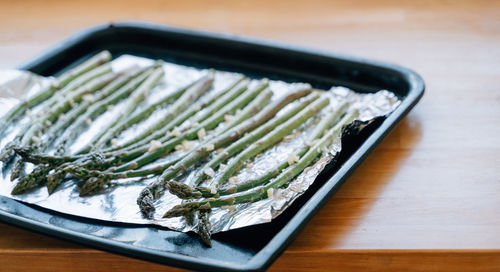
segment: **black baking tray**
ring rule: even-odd
[[[281,80],[307,82],[318,88],[326,89],[337,84],[361,92],[374,92],[384,88],[393,92],[403,101],[399,107],[386,118],[376,120],[359,135],[346,137],[343,142],[343,149],[335,164],[329,165],[305,194],[273,222],[213,235],[213,247],[205,247],[194,234],[178,233],[161,227],[106,222],[67,215],[0,196],[0,220],[10,224],[100,249],[138,258],[170,265],[198,270],[219,271],[264,271],[286,248],[316,213],[377,145],[410,110],[424,94],[424,83],[420,76],[411,70],[395,65],[266,41],[226,34],[204,32],[139,22],[124,22],[96,26],[82,31],[61,42],[45,53],[20,68],[45,76],[55,75],[79,63],[99,51],[107,49],[116,57],[125,53],[202,68],[213,68],[244,73],[251,76]]]

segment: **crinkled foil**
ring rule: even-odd
[[[9,180],[9,173],[5,170],[0,179],[0,194],[15,199],[64,213],[90,218],[118,222],[159,225],[182,232],[197,231],[196,222],[192,225],[188,224],[184,218],[163,219],[162,216],[167,210],[183,201],[168,193],[156,202],[156,213],[153,220],[146,219],[142,216],[136,203],[136,199],[142,189],[148,184],[154,181],[155,177],[143,179],[128,179],[115,182],[100,194],[81,198],[78,193],[78,181],[72,180],[65,181],[52,195],[48,195],[46,188],[42,187],[20,196],[12,196],[10,193],[16,183]],[[279,189],[268,192],[269,198],[250,204],[241,204],[213,209],[210,218],[213,233],[269,222],[278,216],[308,189],[322,171],[341,150],[341,135],[334,142],[313,165],[307,168],[285,189]],[[334,107],[347,100],[351,102],[350,111],[358,110],[360,114],[355,126],[349,126],[349,133],[357,133],[375,118],[389,114],[400,102],[393,93],[383,90],[373,94],[360,94],[343,87],[333,87],[328,93],[331,99],[330,107]],[[249,178],[263,173],[274,166],[288,160],[294,151],[308,144],[308,136],[328,107],[316,117],[311,119],[299,128],[294,133],[255,158],[237,173],[238,182],[243,182]],[[47,79],[24,71],[4,70],[0,72],[0,116],[17,103],[22,95],[30,96],[48,83]],[[207,71],[169,63],[164,63],[165,77],[159,86],[155,88],[140,108],[147,107],[162,97],[207,73]],[[81,133],[70,150],[75,151],[100,131],[103,124],[119,112],[124,103],[120,103],[93,122],[89,129]],[[112,64],[115,71],[119,71],[134,65],[144,66],[152,63],[153,60],[126,55],[114,60]],[[215,74],[214,88],[205,95],[213,95],[231,84],[238,74],[218,71]],[[279,81],[270,81],[270,88],[274,93],[274,100],[292,89],[308,86],[302,83],[291,84]],[[118,141],[125,141],[162,116],[163,110],[157,110],[146,122],[125,131]],[[184,153],[181,149],[146,167],[152,167],[160,162],[174,159]],[[0,147],[4,146],[13,138],[19,126],[0,139]],[[189,183],[195,172],[193,171],[177,180]],[[36,108],[19,122],[26,123],[36,112]],[[211,137],[217,133],[218,128],[207,134]],[[202,185],[210,187],[214,185],[209,182]],[[255,84],[257,80],[253,80],[251,84]]]

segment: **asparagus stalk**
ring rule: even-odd
[[[84,96],[95,92],[111,82],[112,81],[117,78],[118,74],[106,74],[90,81],[88,84],[84,85],[76,90],[70,95],[54,106],[51,111],[46,114],[38,119],[30,128],[23,137],[22,144],[30,144],[34,142],[37,143],[38,141],[34,136],[40,131],[49,126],[62,114],[68,111],[73,107],[75,103],[81,102]]]
[[[93,140],[77,153],[79,154],[90,151],[91,144],[95,144],[94,147],[99,148],[110,140],[118,131],[112,129],[119,124],[121,119],[129,115],[134,111],[138,104],[144,100],[148,94],[157,84],[163,75],[163,68],[156,68],[152,74],[143,82],[139,86],[132,94],[130,98],[127,100],[126,104],[123,109],[119,114],[119,116],[115,117],[115,121],[113,121],[105,127],[99,135],[95,136]]]
[[[11,193],[13,195],[18,195],[23,193],[30,189],[31,189],[37,186],[42,182],[45,181],[45,178],[51,169],[50,167],[46,166],[40,166],[42,167],[37,167],[34,171],[20,179],[14,188]]]
[[[13,120],[27,109],[30,109],[38,105],[52,96],[59,89],[63,88],[73,81],[77,78],[97,67],[109,61],[111,57],[109,52],[103,51],[80,65],[59,76],[58,78],[43,90],[33,96],[23,100],[3,116],[0,122],[0,126],[2,129],[0,132],[0,138],[3,132]]]
[[[175,188],[170,192],[174,193],[179,190],[182,194],[178,196],[182,198],[203,197],[214,197],[245,191],[260,185],[279,174],[283,169],[289,166],[289,162],[287,160],[269,170],[258,177],[246,181],[246,182],[221,188],[214,193],[212,189],[204,187],[197,187],[195,191],[188,187],[178,184],[169,184],[169,187]],[[321,137],[328,128],[331,127],[332,123],[338,119],[340,115],[344,113],[349,103],[343,103],[333,111],[329,112],[322,118],[320,122],[308,136],[308,140],[312,142]],[[309,146],[306,145],[295,152],[295,155],[300,158],[309,150]],[[170,182],[175,183],[175,180]]]
[[[75,120],[80,117],[85,115],[84,112],[86,112],[95,101],[100,101],[108,97],[116,91],[118,90],[136,75],[141,71],[133,67],[133,70],[127,71],[102,89],[93,96],[87,98],[89,99],[84,99],[76,106],[67,113],[67,114],[59,116],[59,117],[53,126],[49,127],[47,131],[39,144],[41,150],[42,149],[47,146],[58,136],[59,132],[63,130],[71,124]]]
[[[78,132],[78,128],[85,126],[87,123],[106,111],[109,106],[114,105],[125,98],[137,88],[152,72],[151,68],[146,68],[148,69],[139,70],[120,78],[108,86],[101,92],[111,91],[117,87],[120,88],[105,98],[97,99],[96,102],[89,106],[86,112],[78,116],[74,122],[70,125],[56,141],[54,145],[59,150],[58,154],[62,154],[66,148],[66,145],[70,139],[74,138]]]
[[[204,165],[197,173],[190,182],[192,184],[197,185],[201,183],[203,179],[207,177],[207,173],[211,172],[211,170],[216,170],[219,165],[228,158],[240,151],[247,146],[271,131],[276,127],[295,115],[305,107],[320,97],[318,93],[312,93],[299,103],[298,103],[282,115],[275,117],[254,131],[246,135],[230,145]]]
[[[219,186],[225,184],[227,181],[242,164],[242,163],[258,154],[278,142],[287,135],[321,110],[328,105],[329,101],[328,97],[320,97],[319,99],[313,102],[297,114],[282,124],[277,127],[271,132],[249,146],[234,158],[230,160],[228,164],[223,171],[221,171],[219,175],[215,176],[213,182]]]
[[[255,202],[269,197],[272,195],[272,191],[287,185],[319,156],[324,149],[328,147],[341,132],[342,128],[357,116],[357,111],[348,114],[333,128],[329,131],[301,157],[297,163],[289,167],[273,180],[267,184],[261,187],[245,193],[230,195],[214,199],[209,199],[181,204],[174,207],[165,213],[163,217],[168,218],[189,215],[196,211],[206,211],[216,207],[220,207],[228,205],[232,205]]]
[[[137,147],[149,143],[153,140],[161,138],[160,141],[165,141],[170,138],[162,138],[164,136],[175,127],[180,125],[185,121],[189,119],[192,123],[195,123],[203,121],[216,111],[224,106],[246,89],[244,88],[239,88],[239,84],[244,80],[244,76],[239,76],[232,85],[219,93],[221,94],[215,95],[205,96],[187,109],[175,117],[171,122],[149,136],[139,141],[129,141],[126,143],[113,149],[115,150],[127,147],[127,149]],[[204,107],[204,110],[200,112]]]
[[[38,144],[39,140],[38,134],[51,124],[57,117],[71,109],[74,103],[77,103],[81,101],[84,95],[92,93],[103,87],[117,77],[117,74],[105,74],[90,81],[76,90],[70,95],[55,105],[51,110],[51,111],[43,115],[32,125],[29,128],[24,134],[20,142],[21,146],[29,145],[33,143]],[[24,162],[17,160],[15,163],[11,173],[11,180],[17,179],[19,177],[23,176],[25,167]]]
[[[137,204],[139,205],[141,210],[147,217],[154,209],[153,201],[162,195],[165,189],[167,184],[166,182],[177,175],[180,172],[185,170],[187,166],[192,164],[207,156],[211,149],[216,149],[225,145],[230,142],[237,140],[242,135],[260,125],[275,116],[276,113],[289,103],[310,93],[311,89],[300,89],[286,95],[270,104],[251,118],[245,121],[239,125],[231,129],[198,147],[194,151],[190,153],[180,161],[166,170],[161,177],[142,191],[137,200]]]
[[[129,169],[136,169],[172,151],[176,146],[180,144],[185,140],[191,140],[198,137],[198,133],[201,129],[208,130],[217,126],[224,118],[225,114],[235,111],[246,104],[261,92],[264,91],[267,86],[267,81],[266,81],[240,96],[236,99],[215,113],[196,127],[190,129],[183,133],[178,137],[176,137],[166,142],[156,149],[141,156],[136,159],[118,167],[117,169],[113,169],[113,171],[123,171]],[[132,154],[127,154],[127,156],[122,157],[122,160],[129,160]],[[266,97],[270,97],[273,94],[268,90]]]
[[[174,119],[176,115],[180,114],[186,107],[210,88],[213,82],[213,76],[205,76],[199,80],[185,91],[180,98],[171,105],[165,115],[161,117],[158,121],[143,132],[127,142],[127,144],[133,143],[141,140],[152,134],[156,131],[160,130]],[[154,105],[146,110],[125,121],[118,125],[109,132],[107,133],[114,137],[118,135],[118,132],[122,131],[141,120],[145,117],[149,117],[155,108]]]
[[[100,171],[90,171],[86,169],[82,169],[81,167],[68,168],[69,171],[78,176],[83,177],[90,175],[98,175],[99,178],[95,177],[91,178],[80,190],[81,195],[85,195],[93,191],[98,187],[109,183],[111,179],[129,178],[130,177],[144,176],[152,174],[160,174],[176,161],[164,163],[152,169],[142,170],[129,170],[140,168],[151,161],[142,159],[133,161],[120,167],[110,168],[110,170],[115,174],[106,174],[99,172],[102,174],[96,174]],[[265,101],[269,100],[272,94],[269,90],[267,90],[259,94],[248,106],[254,110],[259,109],[259,105],[266,105]],[[201,127],[207,127],[203,123],[213,124],[212,120],[218,115],[222,115],[220,111],[213,116],[202,123]],[[263,88],[258,88],[255,90],[260,90]],[[222,110],[222,114],[226,111]],[[254,96],[251,93],[250,96]]]

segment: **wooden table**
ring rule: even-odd
[[[355,3],[351,1],[219,1],[212,3],[201,1],[139,1],[128,3],[121,1],[10,1],[0,0],[0,68],[16,67],[77,30],[95,24],[114,20],[135,19],[253,36],[396,63],[415,69],[426,81],[427,91],[420,103],[370,156],[273,265],[270,271],[325,271],[389,271],[500,271],[500,30],[500,1],[448,1],[441,3],[434,1],[366,1]],[[0,271],[104,271],[113,270],[178,271],[173,268],[119,256],[0,224]]]

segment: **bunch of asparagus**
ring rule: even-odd
[[[241,75],[225,89],[214,95],[208,93],[213,87],[214,76],[211,72],[145,107],[139,107],[164,76],[161,60],[148,67],[139,68],[135,67],[118,73],[112,71],[110,63],[111,55],[105,50],[53,80],[46,89],[18,104],[0,119],[0,136],[17,125],[18,131],[14,139],[1,150],[0,159],[5,167],[11,165],[11,180],[18,180],[11,194],[21,194],[44,185],[51,194],[69,177],[81,180],[80,195],[84,196],[104,191],[109,184],[130,178],[158,177],[155,181],[145,187],[136,200],[144,216],[151,217],[155,210],[154,202],[167,191],[186,201],[165,213],[164,217],[184,217],[191,220],[197,215],[199,232],[206,243],[210,244],[209,214],[212,208],[258,201],[272,196],[272,191],[286,186],[307,167],[313,164],[340,133],[342,128],[356,117],[356,112],[349,112],[347,103],[331,107],[330,100],[323,92],[303,86],[275,100],[266,78],[250,85],[250,80]],[[309,143],[294,152],[294,160],[283,161],[262,175],[239,183],[234,178],[241,167],[251,161],[258,155],[287,138],[312,119],[320,119],[309,136]],[[90,126],[94,120],[108,112],[118,103],[123,104],[116,116],[100,128],[100,132],[79,150],[72,152],[70,148],[79,134]],[[123,132],[148,120],[157,111],[162,115],[141,132],[119,145],[116,140]],[[188,183],[178,182],[180,176],[193,170],[195,175]],[[170,160],[159,160],[182,148],[182,154]],[[36,166],[30,173],[25,173],[26,162]],[[29,118],[29,122],[19,128],[22,118]]]

